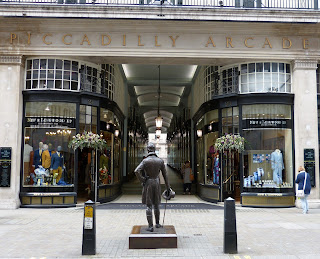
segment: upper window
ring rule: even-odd
[[[206,66],[204,72],[204,78],[205,100],[207,101],[211,100],[214,96],[231,94],[234,93],[249,93],[270,92],[277,93],[275,92],[290,93],[291,91],[291,65],[286,63],[262,62],[258,63],[248,63],[225,67],[211,66]],[[319,88],[319,82],[318,84],[318,90]]]
[[[100,66],[96,64],[89,64],[82,62],[70,60],[50,59],[27,59],[26,64],[26,81],[25,90],[38,90],[51,89],[73,91],[86,91],[106,95],[109,99],[113,100],[115,95],[115,87],[116,83],[115,76],[115,64],[104,64]]]
[[[241,83],[240,92],[242,93],[265,92],[282,92],[291,93],[291,73],[290,64],[282,63],[278,63],[262,62],[260,63],[255,63],[241,64],[240,75],[240,79]]]
[[[31,60],[27,60],[26,77],[26,89],[58,89],[78,91],[78,68],[79,64],[75,61],[66,60],[50,59],[33,59]]]

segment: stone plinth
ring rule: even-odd
[[[145,249],[168,248],[177,248],[177,235],[174,226],[170,225],[158,229],[154,227],[154,232],[149,232],[145,230],[148,227],[145,225],[134,225],[131,232],[129,236],[129,249]]]

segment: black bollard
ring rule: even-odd
[[[89,200],[90,201],[85,202],[84,210],[83,231],[82,251],[82,255],[95,255],[96,253],[96,233],[95,208],[95,204],[93,201]]]
[[[235,204],[235,200],[229,197],[230,198],[225,199],[224,204],[224,253],[234,254],[237,253],[237,238],[236,221]]]

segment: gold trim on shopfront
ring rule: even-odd
[[[242,196],[242,205],[245,206],[273,206],[294,206],[295,204],[295,200],[294,196]]]

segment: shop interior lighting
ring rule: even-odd
[[[161,134],[161,129],[157,129],[156,132],[156,136],[160,136]]]
[[[197,130],[197,135],[198,137],[202,137],[202,130],[200,129]]]
[[[119,136],[119,130],[115,130],[115,134],[114,132],[116,138],[117,137]]]

